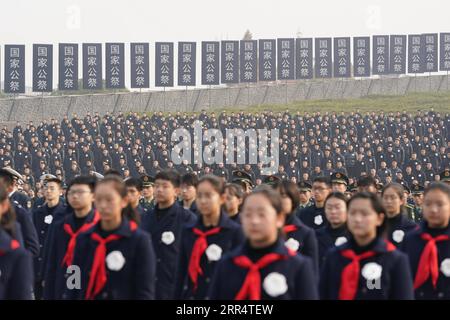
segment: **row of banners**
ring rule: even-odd
[[[351,37],[327,38],[293,38],[229,41],[209,41],[201,43],[201,85],[209,85],[248,83],[267,81],[321,78],[342,78],[353,77],[368,77],[372,75],[380,75],[450,71],[450,33],[441,33],[438,42],[438,33],[414,35],[384,35],[369,37],[353,37],[353,62],[351,58]],[[25,93],[25,45],[5,45],[5,93]],[[53,88],[53,45],[45,44],[33,44],[33,92],[51,92]],[[78,44],[60,43],[59,48],[59,77],[58,86],[59,90],[78,90],[78,80],[79,48]],[[102,89],[102,43],[84,43],[82,47],[83,89],[94,90]],[[125,87],[125,43],[105,43],[105,76],[107,88],[118,89]],[[131,88],[150,88],[150,78],[149,43],[130,43],[130,66]],[[155,87],[174,87],[174,42],[155,42]],[[177,85],[182,86],[196,86],[196,42],[178,42],[178,74]],[[438,44],[440,49],[438,61]]]

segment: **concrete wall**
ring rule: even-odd
[[[24,122],[54,118],[59,120],[66,115],[76,114],[82,116],[89,112],[98,112],[103,115],[107,112],[113,113],[134,111],[138,112],[165,111],[199,111],[203,109],[216,109],[232,107],[245,109],[247,106],[281,104],[305,100],[355,98],[371,95],[401,95],[414,92],[439,92],[449,90],[449,81],[446,75],[374,79],[357,80],[353,79],[341,80],[340,79],[300,81],[270,85],[264,85],[260,84],[246,87],[219,88],[209,89],[181,90],[123,93],[49,97],[22,97],[14,99],[0,99],[0,123],[11,124],[17,121]]]

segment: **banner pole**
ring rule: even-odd
[[[166,88],[164,85],[163,89],[164,87],[163,96],[163,107],[165,113],[166,110],[166,102],[165,98],[166,98],[165,96]]]
[[[209,99],[209,110],[211,110],[211,86],[210,84],[208,89]]]
[[[186,112],[188,109],[188,87],[186,84],[186,90],[185,88],[186,92]]]
[[[285,83],[285,93],[286,107],[288,103],[288,82],[286,78]]]

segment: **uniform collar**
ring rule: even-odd
[[[120,236],[127,237],[131,237],[131,236],[135,230],[136,229],[132,226],[137,224],[133,221],[131,221],[125,218],[122,218],[122,221],[118,228],[111,233]],[[95,225],[96,226],[85,233],[100,233],[101,231],[101,226],[100,222]]]
[[[370,251],[374,251],[377,253],[385,253],[391,251],[393,251],[388,248],[392,246],[393,246],[390,242],[380,237],[377,237],[372,243],[368,245],[368,249],[363,252]],[[337,247],[339,251],[348,250],[348,249],[353,250],[357,247],[357,245],[353,237],[350,237],[350,240],[346,243],[338,247]]]
[[[272,247],[272,248],[269,253],[274,253],[287,256],[289,253],[288,249],[285,244],[283,240],[279,237],[278,238],[274,245],[268,247]],[[242,254],[245,255],[249,255],[250,252],[256,249],[251,247],[248,240],[244,244],[239,251],[238,255]]]
[[[233,223],[232,221],[224,211],[222,209],[217,227],[224,228],[228,228],[232,227]],[[203,229],[206,228],[203,224],[203,222],[200,215],[199,215],[194,224],[193,227],[197,226]]]

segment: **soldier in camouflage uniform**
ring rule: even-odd
[[[145,175],[141,177],[142,185],[142,197],[139,201],[139,204],[148,212],[154,208],[155,207],[155,203],[153,195],[154,178],[148,175]]]

